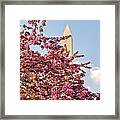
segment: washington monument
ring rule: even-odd
[[[67,49],[67,51],[70,51],[69,55],[70,57],[73,53],[73,43],[72,34],[68,25],[69,24],[67,24],[64,29],[63,36],[67,36],[70,35],[72,36],[67,39],[63,41],[62,39],[61,44],[64,46],[66,43]]]

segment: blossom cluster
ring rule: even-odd
[[[23,100],[99,100],[100,98],[100,93],[93,93],[90,91],[85,87],[84,86],[84,82],[83,78],[84,78],[86,73],[83,68],[87,68],[90,69],[91,67],[87,66],[91,63],[89,62],[78,64],[74,63],[73,60],[82,57],[84,57],[84,55],[78,55],[78,51],[73,54],[70,57],[69,52],[71,52],[67,50],[67,46],[65,44],[64,46],[60,44],[60,41],[68,39],[72,35],[57,37],[47,37],[43,35],[44,29],[46,26],[46,20],[29,20],[28,19],[27,24],[21,25],[22,29],[20,32],[20,99]],[[38,46],[42,49],[41,50],[47,49],[47,53],[43,55],[38,51],[35,52],[34,50],[30,49],[31,44],[32,45],[40,45]]]

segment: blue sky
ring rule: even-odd
[[[81,62],[91,61],[91,65],[93,68],[96,67],[100,67],[100,21],[98,20],[48,20],[46,23],[47,25],[45,29],[44,30],[44,35],[47,36],[62,36],[63,34],[64,29],[67,24],[69,25],[72,34],[73,42],[73,51],[80,51],[78,52],[85,55],[85,57],[81,58],[80,61]],[[100,84],[99,82],[95,82],[90,76],[90,71],[88,70],[86,70],[87,72],[85,79],[85,86],[89,87],[91,91],[96,92],[100,90]],[[20,23],[20,24],[24,24],[26,22],[22,20]],[[35,50],[37,50],[40,48],[36,47]]]

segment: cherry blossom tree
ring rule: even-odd
[[[69,54],[70,51],[67,50],[67,46],[65,44],[64,46],[60,44],[60,41],[64,41],[70,37],[71,37],[71,35],[58,37],[50,37],[44,36],[44,29],[47,29],[46,22],[46,20],[29,20],[28,19],[27,24],[21,25],[19,26],[23,29],[20,32],[20,99],[23,100],[99,100],[100,98],[100,93],[93,93],[87,89],[84,85],[84,78],[86,74],[85,69],[90,69],[91,67],[87,66],[91,63],[89,62],[78,64],[77,64],[73,62],[74,60],[85,56],[83,55],[79,55],[77,50],[71,57]],[[29,47],[32,45],[38,45],[41,49],[41,51],[36,51],[36,52]],[[47,50],[47,52],[43,55],[41,54],[42,50]]]

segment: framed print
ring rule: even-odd
[[[3,1],[1,3],[1,73],[1,118],[4,119],[115,119],[119,119],[119,8],[120,6],[118,1],[84,1],[74,1],[70,0],[68,1]]]

